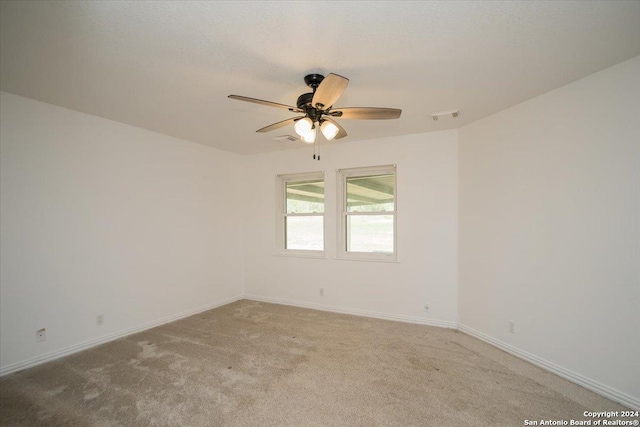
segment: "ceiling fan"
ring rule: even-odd
[[[334,104],[346,89],[349,79],[332,73],[326,76],[319,74],[310,74],[304,77],[304,81],[313,91],[299,96],[295,107],[268,101],[236,95],[229,95],[229,98],[288,110],[302,115],[278,122],[262,128],[255,131],[262,133],[271,131],[294,123],[294,130],[301,138],[304,143],[315,144],[318,127],[327,140],[339,139],[347,136],[347,132],[333,118],[354,119],[396,119],[400,117],[402,110],[390,108],[364,107],[356,107],[334,108]]]

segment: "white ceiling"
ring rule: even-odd
[[[78,2],[2,2],[0,12],[0,86],[5,91],[237,153],[253,153],[297,147],[303,144],[273,141],[274,136],[295,133],[288,126],[266,134],[254,133],[259,128],[295,115],[287,111],[228,99],[227,94],[238,94],[295,106],[297,97],[308,90],[302,79],[309,72],[334,72],[350,79],[349,87],[335,106],[403,108],[400,120],[382,121],[339,120],[349,134],[343,142],[456,128],[640,54],[640,1],[611,1],[381,2],[241,1],[181,2],[106,1]],[[461,109],[458,119],[430,120],[430,112]]]

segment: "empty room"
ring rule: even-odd
[[[415,426],[638,425],[640,406],[640,1],[0,1],[0,426]]]

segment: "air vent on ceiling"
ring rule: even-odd
[[[297,142],[298,140],[299,139],[294,136],[290,135],[280,135],[282,136],[277,136],[273,138],[275,140],[281,142]]]
[[[451,116],[452,118],[456,118],[460,115],[460,110],[453,110],[449,111],[446,111],[434,113],[431,113],[431,116],[434,121],[436,121],[441,117],[446,117]]]

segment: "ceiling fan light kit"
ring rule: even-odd
[[[310,129],[310,130],[303,135],[301,135],[302,141],[308,144],[312,144],[315,142],[316,138],[316,133],[317,133],[315,125]]]
[[[310,118],[306,117],[304,118],[299,120],[295,122],[294,127],[295,132],[300,136],[303,137],[312,130],[312,129],[314,125]]]
[[[232,99],[285,109],[302,115],[281,121],[257,130],[256,132],[264,133],[293,123],[295,131],[305,143],[312,144],[316,142],[317,131],[318,127],[327,141],[346,137],[347,133],[341,125],[331,118],[356,119],[365,120],[396,119],[400,117],[402,110],[390,108],[356,107],[334,108],[334,104],[339,98],[347,87],[349,79],[332,73],[325,77],[319,74],[310,74],[304,77],[305,84],[311,88],[312,92],[302,94],[298,98],[295,107],[263,100],[236,95],[228,95]],[[314,150],[314,159],[320,159],[319,153],[317,157]]]
[[[339,130],[337,126],[330,122],[326,120],[324,120],[321,125],[320,127],[321,131],[326,139],[329,141],[334,139],[338,133]]]

